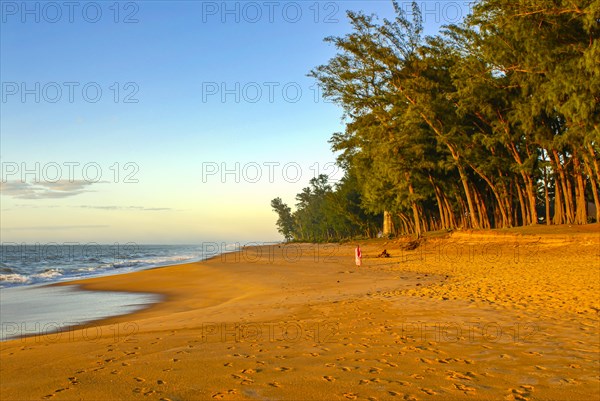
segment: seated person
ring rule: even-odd
[[[385,248],[382,253],[377,256],[379,259],[379,257],[388,258],[392,256],[387,252],[387,251]]]

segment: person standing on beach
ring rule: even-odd
[[[362,255],[361,250],[359,245],[358,244],[355,250],[355,262],[357,267],[361,267],[362,263]]]

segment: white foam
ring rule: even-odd
[[[9,274],[0,274],[0,282],[15,283],[26,283],[30,281],[29,277],[19,274],[15,273],[11,273]]]
[[[59,276],[63,275],[62,274],[61,272],[55,269],[50,269],[40,273],[36,274],[31,277],[36,278],[44,279],[53,278]]]

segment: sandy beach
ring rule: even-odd
[[[429,237],[414,249],[406,250],[409,239],[363,241],[363,267],[354,266],[354,244],[298,244],[257,247],[199,262],[72,282],[87,290],[154,293],[162,295],[163,300],[142,311],[59,332],[16,339],[0,343],[1,400],[349,400],[591,400],[600,398],[600,226],[560,227],[480,232],[461,232]],[[376,258],[384,248],[392,258]]]

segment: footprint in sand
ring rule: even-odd
[[[469,395],[469,392],[475,392],[476,390],[475,388],[464,385],[459,383],[455,383],[454,385],[457,390],[462,391],[467,395]]]
[[[473,376],[476,376],[472,373],[468,371],[466,375],[464,375],[458,372],[453,371],[449,371],[446,373],[448,377],[446,378],[453,380],[467,380],[471,381]],[[471,373],[470,375],[468,374]]]
[[[510,394],[505,397],[506,400],[527,401],[531,395],[531,394],[534,390],[534,387],[529,385],[523,385],[516,389],[509,389],[510,393]]]
[[[323,376],[322,378],[327,381],[330,382],[334,382],[336,379],[334,377],[330,376]]]
[[[435,395],[437,394],[434,390],[426,388],[422,388],[419,390],[429,395]]]
[[[238,394],[236,389],[230,389],[225,392],[218,392],[212,395],[212,398],[219,399],[220,399],[224,398],[227,394],[232,395]]]
[[[270,383],[269,384],[269,385],[276,388],[280,388],[282,386],[277,382],[272,382]]]
[[[420,380],[424,379],[425,378],[421,375],[417,374],[413,374],[409,376],[415,379]]]
[[[279,367],[275,369],[282,372],[284,372],[291,371],[292,369],[293,368],[285,367]]]
[[[358,395],[353,393],[344,393],[343,396],[348,399],[352,399],[353,400],[358,398]]]

